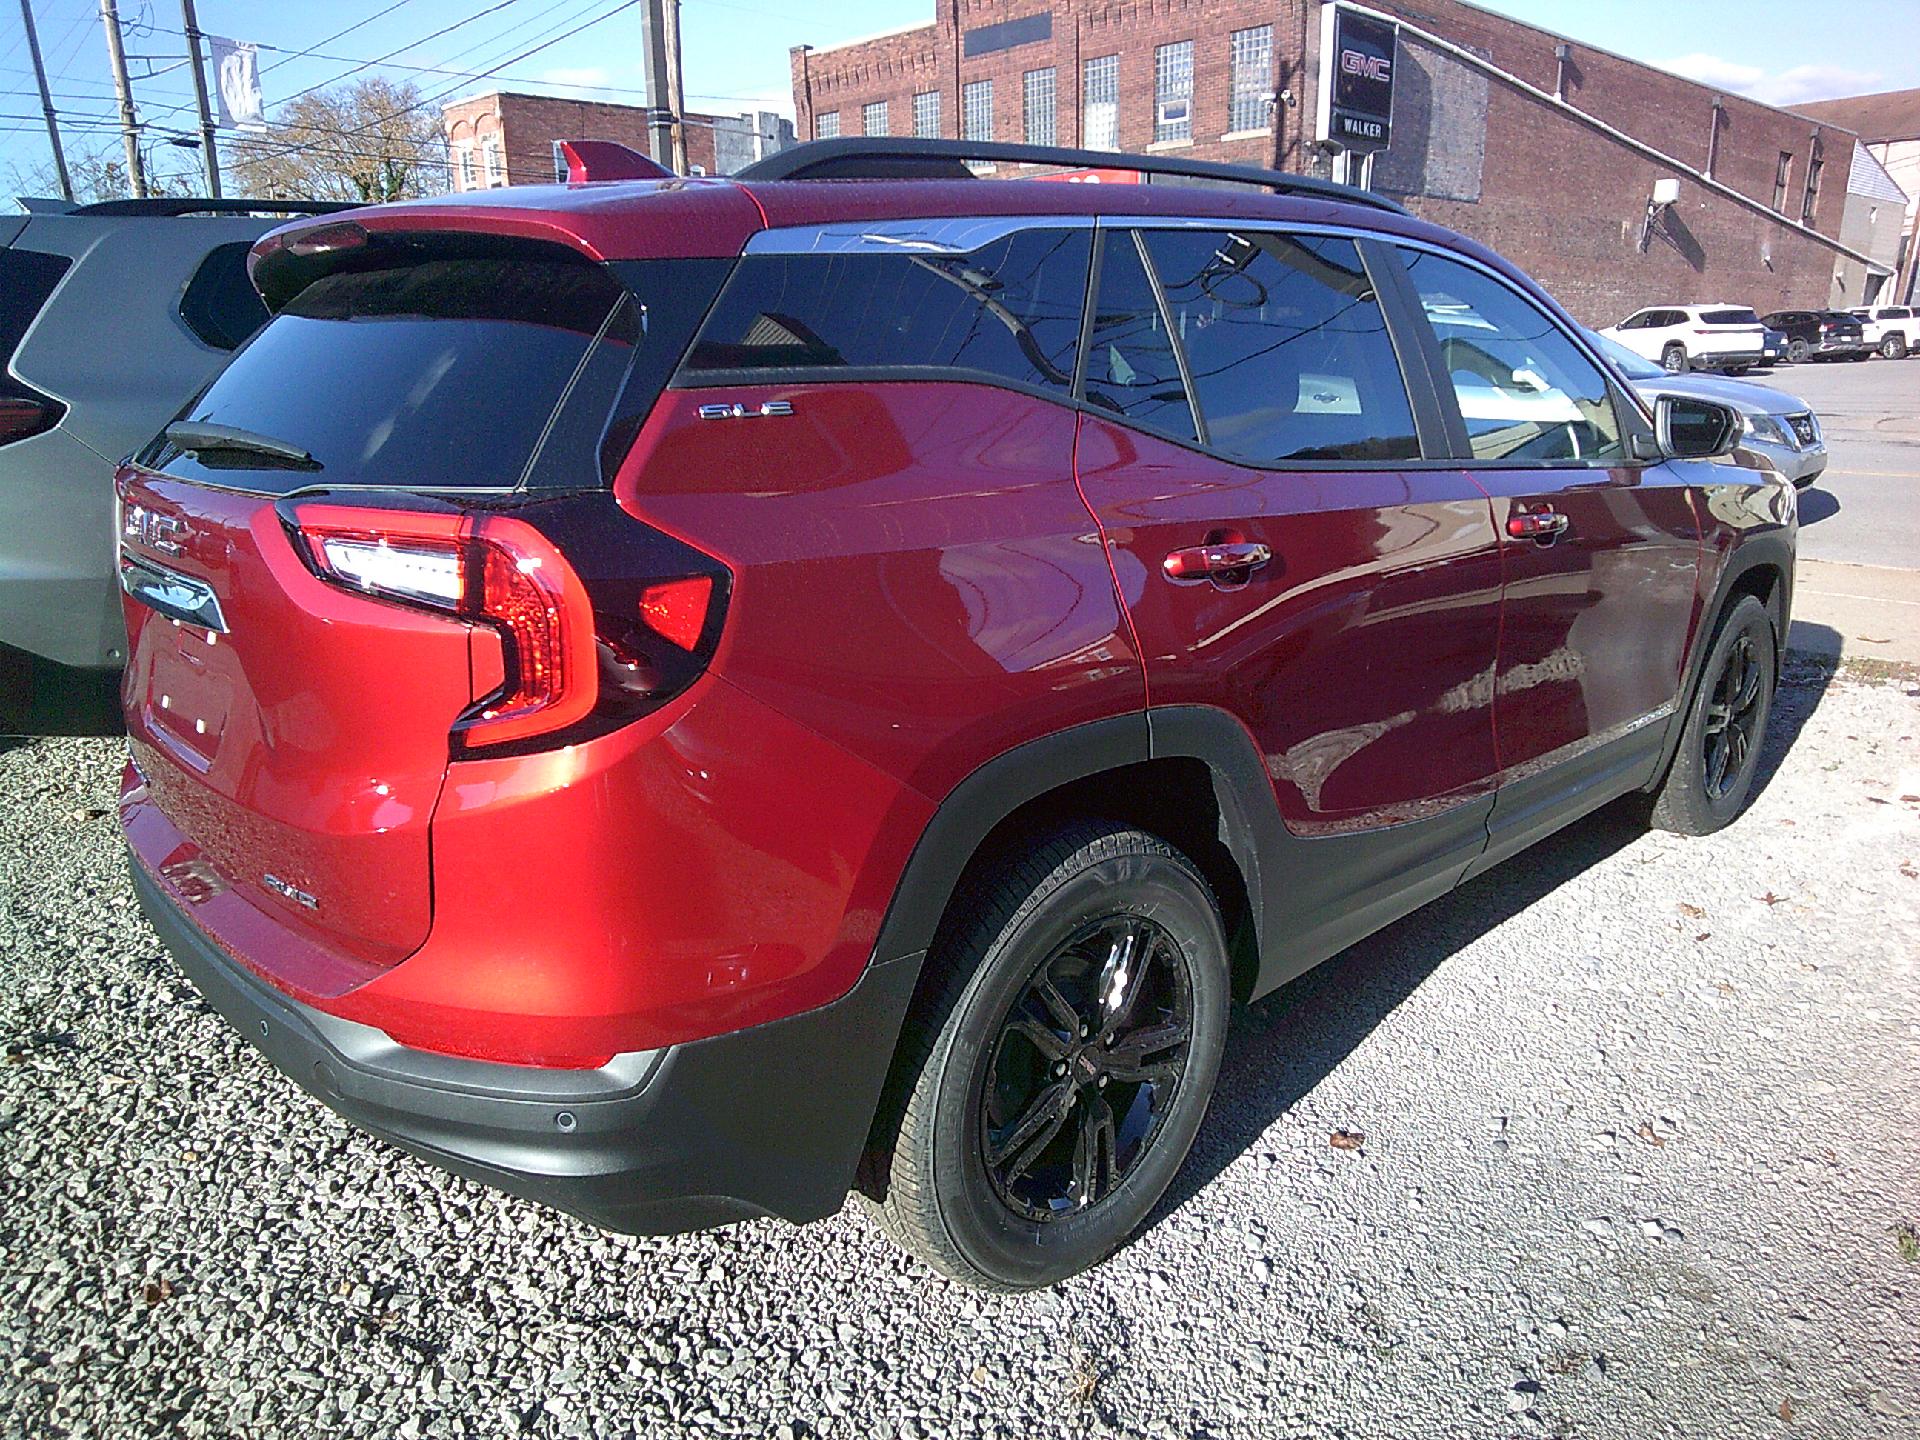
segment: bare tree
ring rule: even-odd
[[[280,107],[271,133],[228,142],[226,154],[235,192],[259,198],[294,198],[373,203],[437,193],[447,189],[445,146],[437,107],[423,105],[416,85],[373,77],[299,97]]]
[[[122,151],[117,141],[109,147],[68,151],[69,171],[76,203],[87,203],[125,199],[131,194]],[[200,177],[188,159],[169,168],[161,156],[181,153],[168,146],[143,147],[149,193],[158,196],[192,196],[202,191]],[[9,193],[20,196],[47,197],[59,195],[58,177],[50,160],[33,167],[13,166],[6,182]]]

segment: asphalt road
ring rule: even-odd
[[[1828,471],[1801,498],[1800,557],[1817,560],[1901,568],[1920,568],[1920,353],[1902,361],[1818,362],[1754,373],[1746,377],[1805,399],[1820,417],[1831,456]]]

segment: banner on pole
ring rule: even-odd
[[[266,131],[256,45],[209,35],[216,78],[218,123],[222,128],[255,131]]]

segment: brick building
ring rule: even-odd
[[[509,184],[550,183],[556,178],[554,143],[566,139],[614,140],[646,154],[650,147],[646,109],[638,106],[502,91],[468,97],[442,108],[453,190],[464,191]],[[756,159],[795,143],[792,123],[768,111],[731,116],[687,114],[684,120],[688,168],[691,173],[729,174]]]
[[[1455,0],[1381,0],[1373,7],[1400,19],[1391,146],[1373,164],[1372,187],[1401,197],[1415,212],[1479,238],[1534,273],[1585,321],[1606,324],[1647,303],[1734,300],[1766,310],[1841,300],[1837,271],[1851,257],[1840,238],[1856,136],[1847,130],[1710,88]],[[840,46],[791,52],[797,127],[802,136],[877,133],[1023,141],[1245,162],[1328,176],[1333,158],[1315,139],[1323,0],[934,0],[932,22]],[[1655,180],[1678,180],[1680,200],[1648,215]]]
[[[1887,304],[1910,304],[1920,299],[1920,88],[1864,95],[1798,106],[1801,113],[1824,124],[1842,126],[1857,133],[1863,146],[1907,197],[1901,238],[1894,251],[1895,278],[1876,295],[1865,296],[1866,301]]]

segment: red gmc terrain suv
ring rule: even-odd
[[[433,1162],[624,1231],[673,1231],[762,1215],[829,1216],[856,1185],[902,1241],[951,1276],[1009,1289],[1057,1281],[1121,1245],[1172,1180],[1208,1107],[1231,1002],[1249,1000],[1617,796],[1641,792],[1656,825],[1701,834],[1731,821],[1750,791],[1788,619],[1796,524],[1792,487],[1722,463],[1738,421],[1710,401],[1639,402],[1556,303],[1499,257],[1370,193],[1262,171],[1009,146],[851,139],[799,147],[732,179],[609,180],[398,204],[282,227],[254,247],[253,278],[276,316],[120,475],[121,575],[132,642],[124,692],[131,746],[121,810],[145,913],[207,997],[286,1074],[358,1124]],[[1102,186],[975,178],[960,159],[1132,167],[1165,183]]]

